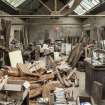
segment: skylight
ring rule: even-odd
[[[78,14],[79,15],[83,15],[84,14],[96,6],[100,3],[100,0],[82,0],[79,5],[75,8],[74,12]]]
[[[2,0],[2,1],[6,2],[15,7],[18,7],[20,5],[25,1],[27,0]]]
[[[83,7],[79,5],[74,11],[76,13],[80,15],[84,14],[86,11],[87,10],[83,9]]]

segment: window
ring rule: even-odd
[[[84,14],[99,4],[100,4],[100,0],[82,0],[79,5],[75,8],[74,12],[78,14],[79,15],[83,15]]]
[[[83,9],[83,7],[79,5],[74,11],[78,14],[80,15],[85,13],[86,11],[87,10]]]
[[[2,1],[6,2],[15,7],[17,7],[22,4],[22,3],[26,1],[27,0],[2,0]]]
[[[87,10],[91,9],[91,6],[86,3],[87,2],[82,1],[80,4]]]

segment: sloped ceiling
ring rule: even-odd
[[[4,3],[3,2],[3,0],[0,0],[1,4],[0,2],[0,8],[2,10],[4,10],[9,13],[14,14],[29,15],[37,14],[40,15],[49,15],[49,11],[39,2],[39,0],[27,0],[23,3],[17,8],[15,9],[10,6],[10,7]],[[69,14],[73,14],[73,11],[78,4],[79,4],[81,0],[75,0],[74,6],[71,8],[69,9],[67,6],[64,10],[63,13],[67,15]],[[103,4],[96,8],[90,11],[89,14],[97,14],[99,12],[105,11],[105,3],[103,3]],[[57,0],[57,10],[61,9],[61,8],[67,4],[70,0]],[[47,5],[53,12],[54,9],[54,0],[41,0],[41,1]],[[6,6],[3,5],[5,4]],[[103,1],[105,2],[104,0]],[[8,8],[10,9],[7,9]]]
[[[21,5],[18,7],[20,11],[25,12],[32,14],[37,14],[38,12],[39,10],[40,12],[40,8],[44,15],[45,14],[48,13],[48,11],[46,12],[45,13],[43,12],[47,10],[46,9],[44,6],[44,9],[42,3],[41,5],[40,2],[37,0],[26,0],[26,2],[25,2]],[[47,6],[53,10],[54,8],[54,0],[42,0]],[[66,4],[69,0],[59,0],[57,1],[58,3],[58,9],[62,8],[62,6]],[[41,9],[42,7],[43,9]]]
[[[31,14],[38,14],[38,11],[40,15],[40,13],[43,14],[41,13],[45,14],[49,14],[48,9],[46,13],[46,8],[44,7],[43,9],[43,5],[39,2],[39,0],[26,0],[23,4],[18,7],[20,12]],[[71,14],[76,7],[80,2],[82,0],[73,0],[75,1],[73,5],[73,8],[69,8],[69,6],[67,6],[67,3],[71,2],[69,1],[74,1],[72,0],[56,0],[57,1],[57,9],[59,10],[64,6],[66,5],[66,8],[64,10],[63,12],[62,10],[63,14]],[[55,0],[41,0],[41,1],[47,5],[53,12],[54,9],[54,2]]]
[[[37,13],[41,14],[43,13],[45,15],[49,15],[48,7],[49,8],[51,9],[50,14],[60,14],[64,15],[61,13],[71,14],[69,13],[73,12],[74,7],[76,7],[74,6],[78,5],[79,1],[82,1],[80,0],[24,0],[24,2],[18,6],[13,5],[13,2],[14,4],[15,2],[15,0],[14,0],[14,3],[13,1],[13,0],[12,1],[12,2],[8,2],[7,0],[0,0],[1,1],[5,1],[3,2],[8,3],[6,4],[11,6],[9,7],[13,6],[16,8],[17,12],[19,12],[19,14],[24,15],[39,14]],[[72,2],[70,1],[74,1],[74,4],[73,9],[71,7],[70,9],[68,3]],[[62,9],[62,7],[64,7],[62,11],[59,12],[58,10]],[[47,5],[48,8],[46,8]],[[54,9],[57,8],[56,10]],[[45,4],[46,6],[44,6]]]

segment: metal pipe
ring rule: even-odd
[[[54,4],[55,12],[57,12],[57,0],[54,0],[54,1],[55,6]]]
[[[60,23],[62,24],[58,23],[60,24],[54,23],[14,23],[11,25],[67,25],[78,26],[76,25],[80,26],[82,24],[77,24],[65,23]]]
[[[68,18],[73,17],[83,18],[96,17],[105,17],[105,15],[70,15],[66,16],[62,15],[0,15],[1,18],[6,17],[13,17],[26,18],[53,18],[64,17]]]

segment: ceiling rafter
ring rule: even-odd
[[[52,12],[52,10],[41,0],[37,0],[50,12]]]

